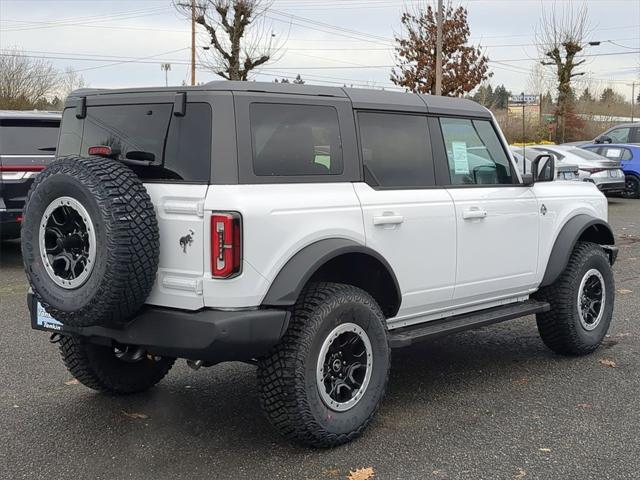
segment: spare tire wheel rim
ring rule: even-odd
[[[353,323],[343,323],[333,329],[325,339],[319,353],[316,370],[316,381],[318,390],[323,403],[332,410],[340,412],[349,410],[362,399],[370,381],[373,361],[372,348],[368,335],[360,326]]]
[[[59,286],[65,289],[76,289],[86,282],[95,264],[96,252],[96,243],[95,230],[92,220],[84,206],[74,198],[65,196],[58,198],[51,202],[45,210],[40,223],[39,234],[39,243],[42,260],[46,271],[50,278]]]
[[[604,279],[600,271],[596,269],[589,269],[582,278],[578,292],[577,305],[580,322],[583,328],[588,331],[594,330],[599,324],[603,317],[606,298],[606,288]]]

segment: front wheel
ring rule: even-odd
[[[387,339],[386,320],[379,306],[369,294],[353,286],[333,283],[320,283],[307,288],[296,305],[286,334],[270,354],[259,361],[258,378],[261,404],[270,422],[285,436],[304,445],[316,447],[330,447],[346,443],[357,437],[371,421],[383,398],[387,383],[390,363],[390,352]]]
[[[567,266],[558,279],[551,285],[543,288],[536,295],[538,299],[549,302],[551,306],[550,311],[537,314],[537,326],[543,342],[556,353],[567,355],[583,355],[591,353],[599,347],[609,328],[612,317],[615,294],[613,273],[606,254],[599,245],[588,242],[578,242],[572,253]]]

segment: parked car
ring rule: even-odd
[[[634,123],[627,123],[614,126],[610,128],[592,140],[579,141],[567,143],[563,145],[582,146],[592,144],[640,144],[640,122]]]
[[[640,198],[640,145],[624,144],[592,144],[581,146],[585,149],[596,153],[610,160],[620,161],[625,175],[626,188],[624,195],[630,198]]]
[[[191,87],[77,91],[66,100],[56,161],[37,177],[27,200],[21,238],[25,270],[32,292],[27,295],[33,328],[53,333],[67,368],[84,386],[117,395],[148,390],[167,374],[177,358],[186,358],[194,369],[229,360],[256,364],[260,404],[273,426],[291,440],[324,448],[349,442],[361,434],[381,405],[390,372],[390,349],[404,347],[424,339],[533,314],[543,342],[556,353],[581,356],[597,350],[610,326],[615,296],[612,267],[618,252],[607,218],[607,200],[596,188],[583,182],[554,182],[553,156],[547,155],[534,162],[532,175],[522,176],[513,163],[505,139],[490,111],[466,99],[360,89],[229,81]]]
[[[532,163],[537,156],[541,154],[539,151],[533,150],[529,147],[521,147],[511,146],[510,149],[516,163],[520,172],[524,174],[532,172]],[[576,165],[558,161],[559,162],[555,162],[556,175],[555,176],[556,180],[565,181],[580,181],[579,174],[579,167]]]
[[[557,162],[561,164],[566,162],[570,164],[577,164],[579,169],[579,180],[593,183],[604,193],[623,193],[625,190],[625,176],[619,161],[609,160],[597,153],[574,146],[564,145],[536,145],[528,148],[538,153],[544,153],[553,155]]]
[[[0,239],[19,238],[22,212],[26,197],[35,175],[46,167],[54,158],[57,143],[61,114],[57,113],[28,111],[0,111]]]

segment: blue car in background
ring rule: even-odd
[[[621,161],[621,165],[625,175],[625,181],[626,185],[625,196],[629,198],[640,198],[640,145],[622,144],[587,144],[580,147],[592,151],[609,159]]]

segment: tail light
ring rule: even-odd
[[[239,274],[241,269],[242,247],[242,226],[240,214],[235,212],[214,212],[211,217],[211,267],[212,277],[217,278],[227,278]]]
[[[5,180],[20,180],[30,178],[36,175],[46,167],[43,165],[5,165],[0,167],[0,179]]]
[[[608,169],[602,168],[580,168],[581,171],[584,171],[590,173],[590,174],[597,173],[607,170]]]

